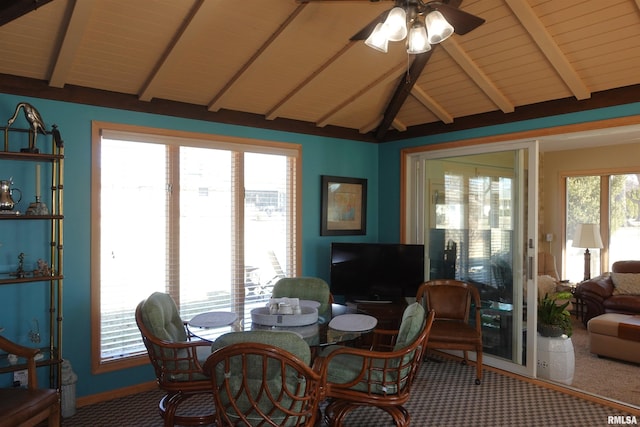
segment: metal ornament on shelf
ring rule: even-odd
[[[25,214],[28,215],[49,215],[49,211],[47,205],[43,202],[39,201],[42,199],[38,196],[36,196],[36,200],[35,202],[31,202],[28,208],[26,209]]]
[[[29,123],[32,132],[29,133],[29,147],[20,149],[21,152],[35,153],[39,153],[39,150],[36,146],[36,140],[38,133],[45,135],[47,135],[46,126],[40,114],[36,108],[30,104],[25,102],[21,102],[17,104],[14,115],[8,120],[7,127],[8,128],[13,124],[17,117],[20,110],[22,108],[26,119]]]

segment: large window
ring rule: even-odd
[[[565,253],[566,277],[580,282],[584,276],[584,254],[586,249],[590,252],[590,271],[591,278],[609,270],[614,261],[629,259],[638,259],[640,255],[640,248],[637,243],[640,239],[640,173],[612,174],[569,176],[565,177],[566,193],[566,222]],[[582,248],[572,246],[577,224],[598,224],[603,246],[602,248]]]
[[[225,139],[186,134],[94,123],[94,142],[92,221],[92,297],[93,365],[95,373],[140,363],[145,350],[134,320],[135,306],[154,291],[170,293],[179,307],[181,317],[185,320],[200,312],[218,310],[243,313],[258,305],[264,305],[276,280],[285,275],[296,275],[298,260],[296,242],[298,211],[297,204],[299,145]]]

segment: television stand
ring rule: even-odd
[[[356,301],[355,306],[357,313],[366,314],[375,317],[378,321],[377,328],[384,329],[398,329],[400,325],[404,311],[407,306],[406,300],[402,299],[400,300],[389,300],[389,302],[383,303],[379,300],[369,301],[362,300],[362,302]]]

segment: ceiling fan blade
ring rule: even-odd
[[[438,2],[432,2],[427,4],[427,5],[436,10],[440,11],[445,18],[454,28],[454,32],[459,35],[463,35],[473,30],[485,22],[484,19],[466,12],[455,7],[450,6],[444,3]]]
[[[362,29],[349,39],[352,41],[366,40],[373,31],[378,23],[383,22],[386,20],[388,13],[389,15],[390,9],[381,14],[373,20]]]

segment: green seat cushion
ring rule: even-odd
[[[405,308],[394,351],[400,350],[414,343],[416,339],[423,330],[425,318],[424,308],[418,303],[414,303]],[[330,361],[327,372],[327,383],[344,384],[354,380],[360,374],[364,361],[362,356],[343,354],[335,357]],[[398,392],[398,387],[396,382],[398,378],[398,370],[388,371],[385,377],[382,370],[375,369],[369,371],[361,381],[354,385],[351,389],[365,392],[369,391],[375,394],[394,394]],[[341,346],[328,346],[320,355],[326,357]],[[399,366],[400,358],[387,360],[387,366],[394,367]],[[385,360],[379,359],[371,361],[374,367],[379,368],[384,366]],[[404,356],[405,361],[411,360],[412,354]],[[408,367],[402,370],[401,377],[405,376]],[[401,387],[405,384],[401,383]]]
[[[155,292],[148,297],[142,304],[141,311],[143,323],[155,337],[165,341],[174,343],[187,342],[187,334],[175,303],[171,296],[165,293]],[[179,349],[175,355],[175,349],[157,347],[156,351],[163,353],[167,359],[180,359],[177,363],[172,360],[165,360],[161,362],[168,372],[167,379],[174,381],[206,380],[208,378],[203,374],[195,374],[191,376],[180,372],[188,369],[193,370],[196,366],[191,366],[192,362],[187,349]],[[212,351],[206,346],[197,347],[197,358],[202,364]]]
[[[240,409],[244,414],[253,407],[247,397],[248,392],[258,401],[258,407],[266,413],[271,413],[270,418],[278,423],[286,416],[276,408],[265,392],[262,377],[263,371],[262,358],[258,356],[249,357],[247,361],[249,365],[247,379],[242,376],[242,358],[238,356],[232,359],[227,369],[219,363],[215,368],[215,374],[219,381],[225,377],[229,379],[230,395],[235,396],[241,394],[235,399]],[[271,345],[285,350],[295,355],[308,365],[311,359],[311,353],[308,344],[298,335],[292,332],[278,331],[247,331],[245,332],[232,332],[221,336],[212,343],[212,351],[235,343],[256,342]],[[265,371],[266,381],[266,389],[273,395],[279,395],[282,388],[282,375],[279,362],[275,360],[269,360]],[[302,395],[305,388],[304,379],[299,377],[294,370],[290,369],[286,374],[286,387],[292,395]],[[251,411],[248,417],[252,422],[259,423],[264,419],[255,411]],[[229,396],[226,389],[221,389],[218,394],[225,405],[229,402]],[[281,405],[288,408],[291,404],[291,399],[284,394]],[[237,418],[236,412],[227,412],[231,418]],[[295,419],[291,419],[286,425],[295,423]],[[244,385],[248,390],[241,390]],[[293,406],[299,408],[299,403]]]
[[[183,342],[187,341],[187,337],[183,322],[179,315],[176,304],[169,294],[155,292],[144,301],[141,309],[142,319],[145,325],[155,337],[168,342]]]

